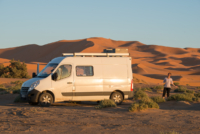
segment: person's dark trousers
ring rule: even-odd
[[[169,97],[170,92],[171,88],[167,88],[165,87],[163,91],[163,97],[165,97],[165,93],[167,92],[167,97]]]

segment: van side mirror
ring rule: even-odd
[[[37,76],[35,72],[32,73],[32,78],[36,77]]]
[[[58,77],[58,74],[55,72],[52,76],[52,80],[56,81]]]

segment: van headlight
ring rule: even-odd
[[[39,85],[40,81],[39,80],[35,82],[31,84],[31,85],[28,90],[28,92],[32,90]]]

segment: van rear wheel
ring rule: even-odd
[[[49,107],[53,102],[53,98],[51,94],[49,93],[42,93],[39,98],[39,104],[43,107]]]
[[[115,103],[117,104],[121,104],[123,100],[123,95],[119,92],[113,92],[111,96],[111,99],[114,100]]]

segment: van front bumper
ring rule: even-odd
[[[33,102],[37,103],[38,101],[39,96],[41,92],[37,91],[39,90],[34,89],[32,90],[29,92],[28,91],[27,98],[28,102]]]

